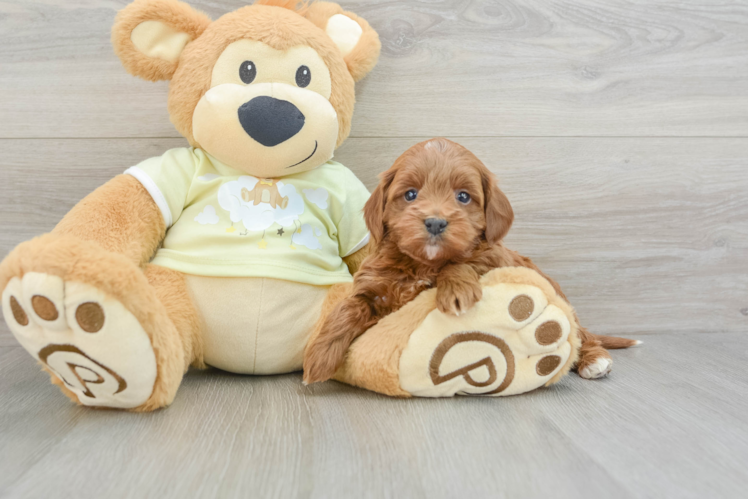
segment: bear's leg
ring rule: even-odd
[[[189,298],[181,287],[179,277],[151,265],[146,272],[123,255],[107,251],[94,244],[68,236],[46,235],[20,245],[0,265],[3,311],[6,322],[22,346],[50,373],[53,382],[60,386],[65,394],[81,405],[147,411],[166,406],[172,401],[188,364],[199,355],[199,346],[180,331],[190,331]],[[184,317],[176,319],[176,313],[183,313]]]
[[[458,394],[503,396],[523,393],[557,381],[566,374],[577,359],[579,347],[578,327],[571,308],[537,272],[525,268],[513,267],[492,270],[482,278],[483,298],[468,312],[459,316],[444,315],[436,307],[436,290],[428,290],[395,313],[384,318],[351,345],[344,363],[334,377],[340,381],[392,396],[446,397]]]
[[[166,311],[177,332],[182,349],[176,352],[183,356],[181,364],[183,374],[190,367],[201,369],[207,368],[204,362],[204,353],[203,340],[200,320],[184,276],[181,272],[150,264],[145,267],[145,275],[149,283],[153,288],[159,301]],[[174,390],[178,388],[178,383]]]

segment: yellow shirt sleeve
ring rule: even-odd
[[[365,222],[363,209],[370,195],[368,190],[352,171],[346,169],[345,183],[346,189],[340,212],[341,216],[337,225],[340,256],[345,257],[351,255],[365,246],[369,240],[369,232]]]
[[[153,198],[163,215],[167,228],[171,226],[179,217],[183,211],[188,193],[198,166],[198,162],[192,148],[177,148],[168,151],[161,156],[148,159],[135,166],[128,169],[124,173],[134,177],[140,181]]]

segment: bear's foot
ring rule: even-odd
[[[91,286],[74,282],[64,282],[60,277],[42,273],[28,272],[22,278],[12,277],[2,295],[3,312],[10,329],[24,348],[52,372],[77,399],[82,405],[119,408],[135,408],[146,402],[153,392],[157,374],[156,359],[149,337],[135,317],[119,302]]]
[[[458,395],[481,395],[504,396],[524,393],[554,382],[562,377],[576,360],[579,344],[577,329],[572,309],[555,294],[550,284],[533,271],[521,268],[506,268],[492,271],[482,279],[483,297],[472,309],[458,317],[444,314],[437,310],[432,310],[411,336],[400,358],[400,385],[403,390],[414,396],[427,397],[444,397]]]
[[[96,245],[73,237],[49,234],[19,245],[0,265],[0,285],[4,318],[19,343],[50,373],[52,380],[72,400],[86,406],[148,411],[167,406],[174,398],[186,367],[186,359],[182,340],[153,286],[141,268],[122,255],[104,250]]]

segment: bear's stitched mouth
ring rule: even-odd
[[[286,168],[291,168],[299,165],[310,159],[316,152],[318,147],[318,142],[319,141],[315,140],[315,145],[314,149],[310,155],[308,157],[301,161]]]

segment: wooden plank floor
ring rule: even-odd
[[[159,496],[182,497],[506,497],[683,497],[744,496],[748,486],[748,428],[744,419],[748,406],[748,379],[745,375],[748,338],[744,335],[710,333],[649,335],[641,348],[615,354],[615,373],[608,379],[591,382],[572,375],[559,384],[521,397],[396,400],[334,383],[304,388],[298,375],[267,377],[238,376],[216,371],[189,373],[172,408],[148,415],[88,410],[70,404],[28,358],[13,355],[18,348],[0,348],[0,491],[6,497],[150,497]]]
[[[214,371],[189,373],[171,409],[147,415],[92,411],[69,404],[2,325],[0,329],[0,497],[384,496],[717,497],[745,496],[748,489],[748,376],[748,115],[748,0],[705,2],[666,0],[347,0],[340,3],[368,19],[383,39],[382,59],[375,72],[359,84],[352,136],[335,155],[371,188],[379,174],[410,144],[442,134],[470,147],[498,174],[518,216],[506,243],[529,256],[562,284],[585,324],[596,332],[645,339],[643,348],[617,353],[611,378],[591,383],[572,375],[553,388],[518,397],[497,399],[394,400],[334,383],[304,388],[298,375],[247,378]],[[170,124],[166,109],[167,83],[144,83],[127,75],[112,52],[108,34],[115,14],[128,0],[4,0],[0,10],[0,255],[24,240],[47,231],[82,197],[135,162],[185,144]],[[247,4],[249,0],[196,0],[189,2],[214,17]]]

